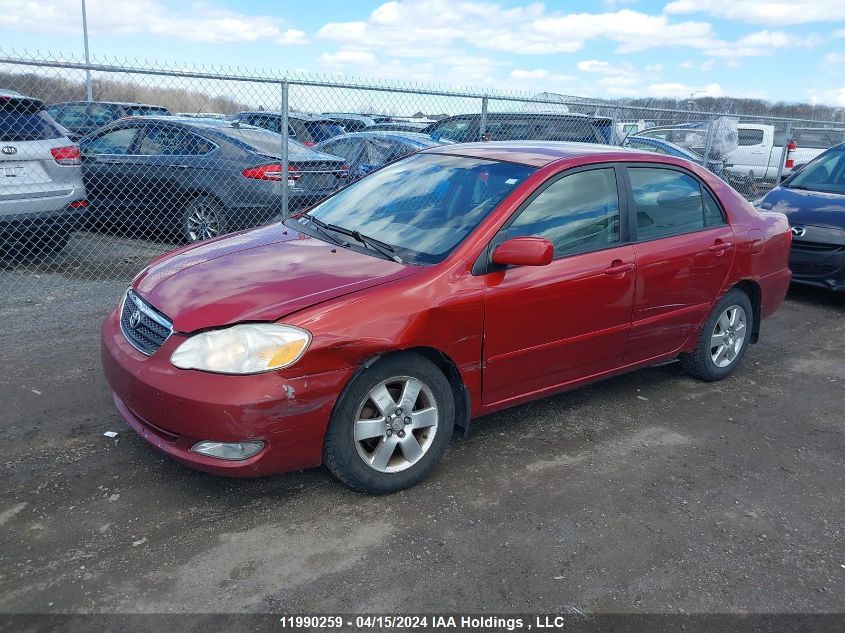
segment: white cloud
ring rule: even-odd
[[[845,38],[845,29],[838,29],[833,33],[833,37],[840,38]]]
[[[376,60],[375,54],[369,52],[357,50],[342,50],[335,53],[323,53],[320,58],[324,63],[334,66],[347,66],[372,65]]]
[[[88,29],[92,36],[105,34],[154,36],[199,43],[235,43],[268,40],[285,45],[304,44],[307,40],[304,32],[293,29],[285,29],[285,20],[267,15],[249,15],[203,3],[190,3],[181,11],[173,10],[157,0],[87,0]],[[32,33],[63,34],[81,32],[81,15],[78,11],[78,3],[65,0],[21,0],[5,3],[0,16],[0,30],[8,29]]]
[[[809,48],[818,45],[820,40],[816,35],[797,36],[781,31],[762,30],[742,37],[734,42],[721,42],[717,45],[704,51],[708,54],[717,57],[729,57],[733,58],[771,55],[778,49],[790,47],[798,47]]]
[[[703,96],[716,97],[726,94],[718,83],[712,83],[705,86],[694,86],[681,83],[667,82],[651,84],[648,88],[649,94],[656,97],[687,98],[693,93],[697,97]]]
[[[818,103],[831,104],[845,106],[845,87],[842,88],[820,91],[812,89],[808,91],[808,99],[813,104],[820,104]]]
[[[335,42],[342,46],[389,50],[393,56],[406,57],[439,55],[457,45],[468,44],[478,48],[523,55],[579,52],[589,40],[604,39],[616,43],[621,54],[665,46],[678,46],[704,48],[719,43],[708,22],[673,22],[665,15],[650,15],[629,9],[600,13],[574,13],[548,12],[543,4],[535,3],[513,8],[478,0],[455,2],[447,0],[394,0],[377,7],[365,21],[337,22],[325,24],[318,32],[318,37]]]
[[[845,3],[841,0],[675,0],[664,6],[664,13],[671,15],[699,13],[704,13],[721,18],[758,24],[775,25],[787,25],[816,22],[828,22],[845,19]]]
[[[511,77],[517,79],[542,79],[548,77],[550,74],[548,70],[544,69],[525,70],[523,69],[514,69],[510,74]]]
[[[828,53],[823,59],[823,63],[828,66],[836,66],[845,64],[845,53]]]

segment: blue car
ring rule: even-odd
[[[824,152],[788,178],[755,203],[758,208],[783,213],[788,217],[793,237],[790,259],[790,267],[793,273],[793,281],[822,287],[845,293],[845,143]]]
[[[132,117],[119,120],[83,138],[79,145],[82,153],[82,173],[91,207],[91,216],[95,223],[130,229],[132,235],[146,238],[162,232],[179,236],[186,242],[194,242],[269,221],[282,213],[283,187],[288,192],[289,210],[315,203],[348,182],[343,159],[314,151],[288,138],[289,173],[286,184],[282,182],[280,159],[283,137],[268,130],[217,119],[168,117]]]
[[[677,157],[685,159],[697,164],[702,165],[703,159],[701,155],[691,149],[682,147],[674,143],[661,139],[642,136],[635,136],[627,138],[625,146],[634,149],[653,152]],[[720,177],[724,177],[724,162],[719,160],[711,160],[707,161],[706,167],[712,172]]]
[[[350,179],[357,179],[387,164],[417,151],[441,144],[433,140],[429,135],[411,132],[364,131],[342,135],[317,144],[313,149],[324,153],[342,157],[346,160]]]

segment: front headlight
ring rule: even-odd
[[[171,363],[178,368],[229,374],[253,374],[287,367],[295,363],[307,349],[311,339],[310,333],[303,329],[281,324],[240,324],[228,328],[206,332],[192,336],[180,345],[171,356]]]

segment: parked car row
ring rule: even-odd
[[[63,103],[46,108],[41,101],[6,90],[0,94],[0,237],[5,252],[41,254],[62,250],[72,230],[85,225],[122,227],[141,237],[175,236],[188,243],[271,221],[281,212],[283,196],[287,198],[289,211],[312,205],[350,183],[408,155],[444,143],[460,142],[475,138],[481,129],[480,115],[459,115],[428,124],[421,133],[417,122],[377,122],[375,118],[351,114],[293,115],[288,118],[288,178],[282,183],[280,113],[248,112],[229,118],[156,114],[156,107],[139,104]],[[822,148],[806,148],[804,155],[780,151],[792,160],[809,160],[806,165],[797,164],[787,180],[756,203],[785,213],[793,220],[794,244],[792,260],[796,280],[840,290],[845,289],[845,212],[843,208],[843,149],[840,145],[811,160],[809,154]],[[570,113],[489,113],[484,128],[492,141],[499,136],[566,136],[566,140],[599,144],[613,134],[610,119]],[[659,153],[701,165],[706,132],[697,123],[666,128],[653,127],[628,137],[624,143],[629,149]],[[70,132],[50,116],[51,109],[79,131],[101,119],[73,119],[74,113],[119,115],[73,144]],[[761,137],[767,144],[774,128],[750,124],[739,128],[740,149]],[[835,130],[802,130],[804,141],[819,146],[832,141]],[[734,166],[711,158],[704,167],[723,178]],[[340,123],[363,126],[362,131],[346,133]]]

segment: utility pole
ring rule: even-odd
[[[86,5],[85,0],[81,0],[82,18],[83,27],[84,49],[86,69],[86,89],[87,101],[93,101],[92,81],[91,78],[89,52],[87,22]]]

